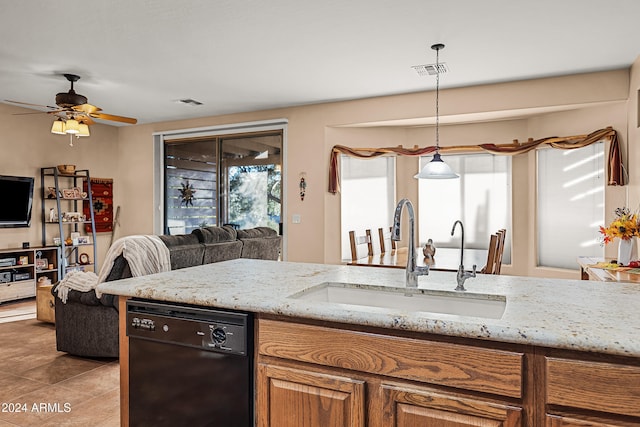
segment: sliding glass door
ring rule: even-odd
[[[281,131],[203,137],[164,141],[164,162],[165,182],[164,195],[165,215],[164,228],[166,234],[184,234],[203,226],[231,224],[239,228],[266,226],[281,232],[282,192],[282,146],[283,140]]]

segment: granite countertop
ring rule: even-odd
[[[410,312],[393,309],[371,308],[288,298],[293,294],[324,282],[338,282],[403,287],[405,270],[397,269],[238,259],[163,273],[99,284],[99,290],[105,293],[163,301],[192,304],[295,317],[455,336],[628,356],[640,357],[640,285],[628,283],[611,283],[512,276],[479,275],[465,282],[467,292],[505,295],[508,301],[502,319],[492,319],[423,312]],[[429,275],[418,277],[419,288],[452,291],[456,285],[456,273],[432,271]]]

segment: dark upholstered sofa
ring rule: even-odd
[[[70,290],[66,304],[58,298],[54,286],[56,330],[57,349],[77,356],[94,357],[118,357],[119,348],[118,333],[118,302],[116,296],[104,294],[98,299],[94,290],[86,292]],[[273,229],[265,227],[237,230],[230,226],[207,227],[194,230],[191,234],[158,236],[165,244],[169,250],[171,267],[172,270],[240,258],[278,260],[281,246],[281,238]],[[127,260],[120,254],[115,261],[105,281],[111,281],[132,277]]]

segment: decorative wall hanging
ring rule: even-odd
[[[307,173],[302,172],[301,174],[300,172],[300,180],[299,184],[300,196],[301,201],[304,201],[306,190],[307,185],[305,177]]]
[[[96,228],[95,232],[111,232],[113,228],[113,179],[95,178],[90,178],[91,182],[92,197],[94,210],[94,219]],[[83,202],[83,212],[86,218],[90,218],[90,210],[89,201]],[[90,223],[85,225],[86,232],[92,232]],[[83,181],[83,191],[87,193],[87,182]]]
[[[510,144],[495,144],[491,143],[476,145],[440,147],[439,152],[455,153],[483,151],[498,155],[514,155],[526,153],[542,145],[546,145],[559,149],[572,149],[581,148],[600,141],[606,140],[610,141],[608,157],[608,185],[626,185],[626,179],[622,162],[617,133],[611,126],[593,132],[587,135],[583,135],[564,137],[549,137],[536,140],[530,139],[525,143],[520,143],[516,140]],[[436,152],[436,146],[407,148],[401,146],[384,148],[352,148],[336,144],[332,149],[330,156],[329,179],[328,191],[333,194],[339,193],[339,172],[338,161],[340,153],[351,156],[365,159],[388,155],[421,156]]]
[[[182,188],[179,189],[181,201],[181,206],[183,202],[187,208],[189,205],[193,206],[194,195],[197,191],[193,189],[192,183],[191,185],[187,179],[186,182],[181,184]]]

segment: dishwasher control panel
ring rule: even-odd
[[[127,337],[132,338],[138,338],[179,345],[198,348],[205,350],[241,355],[247,355],[250,325],[248,313],[222,311],[214,309],[141,301],[127,301]]]

